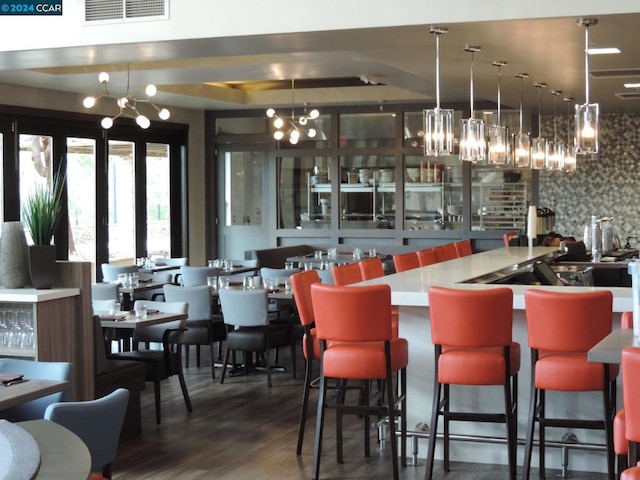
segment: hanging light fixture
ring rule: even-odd
[[[469,161],[473,163],[486,161],[486,147],[484,129],[484,120],[475,118],[474,113],[474,61],[473,63],[474,53],[481,51],[481,47],[466,45],[464,51],[471,53],[470,84],[470,118],[461,120],[461,131],[459,149],[459,158],[463,161]]]
[[[319,117],[318,109],[313,109],[307,113],[307,103],[304,104],[304,113],[296,119],[294,107],[295,103],[294,99],[295,91],[295,80],[291,79],[291,115],[288,120],[277,115],[275,109],[271,108],[267,109],[266,114],[268,118],[274,118],[273,125],[276,129],[273,135],[274,139],[280,140],[287,136],[291,144],[297,144],[303,133],[310,138],[314,138],[317,132],[313,124],[308,124]]]
[[[133,118],[141,128],[146,129],[150,126],[150,119],[139,111],[140,104],[146,104],[152,107],[156,111],[159,118],[166,121],[170,116],[169,109],[157,107],[151,99],[157,92],[156,86],[152,84],[147,85],[145,89],[146,99],[136,99],[130,92],[130,75],[129,68],[127,68],[127,77],[126,92],[124,96],[118,97],[109,93],[107,85],[110,79],[108,72],[101,72],[98,77],[99,82],[103,85],[104,91],[99,97],[88,96],[83,101],[83,106],[88,109],[93,108],[101,98],[109,98],[115,101],[120,111],[114,117],[104,117],[101,122],[101,126],[105,129],[110,129],[113,125],[115,120],[120,117],[126,117]]]
[[[558,138],[557,131],[557,97],[562,94],[562,91],[556,90],[551,90],[550,94],[554,96],[554,134],[553,141],[547,141],[547,151],[545,169],[552,171],[562,171],[564,166],[565,149],[564,142]]]
[[[519,117],[519,132],[513,135],[513,158],[515,167],[525,168],[529,168],[531,164],[531,141],[529,133],[523,132],[523,80],[528,77],[528,73],[519,73],[514,76],[520,79],[520,94]]]
[[[449,30],[444,27],[430,27],[430,33],[435,35],[436,39],[436,108],[432,109],[424,110],[424,122],[425,126],[424,145],[424,156],[431,156],[451,155],[453,152],[453,129],[452,131],[454,113],[452,109],[440,109],[440,98],[439,67],[440,63],[439,54],[439,38],[441,34],[446,34]]]
[[[566,97],[562,99],[567,105],[567,140],[565,148],[565,153],[563,170],[566,172],[571,173],[576,171],[577,167],[576,157],[574,152],[575,148],[571,136],[571,127],[570,123],[571,115],[571,104],[575,99],[572,97]]]
[[[533,86],[538,89],[538,137],[532,140],[531,155],[531,168],[541,170],[546,167],[546,139],[542,137],[541,132],[541,93],[543,88],[546,88],[546,83],[542,82],[534,82]]]
[[[598,127],[599,105],[596,103],[591,104],[589,98],[589,27],[597,24],[597,19],[589,18],[579,18],[578,25],[585,27],[585,47],[584,51],[585,63],[585,95],[586,99],[584,104],[575,106],[575,141],[576,155],[594,155],[598,153]]]
[[[489,135],[488,160],[490,165],[501,166],[506,166],[511,164],[511,148],[509,140],[508,127],[501,125],[501,68],[508,63],[504,61],[494,61],[492,64],[498,68],[497,109],[497,124],[489,127],[488,131]]]

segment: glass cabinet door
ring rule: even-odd
[[[366,155],[362,156],[345,156],[340,159],[340,229],[357,228],[361,229],[380,228],[395,228],[395,202],[396,180],[395,157]]]
[[[487,167],[474,166],[472,174],[471,210],[472,214],[472,230],[509,230],[524,231],[526,225],[527,207],[530,203],[531,187],[531,169],[514,170],[498,169]]]

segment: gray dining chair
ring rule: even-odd
[[[215,267],[204,267],[182,266],[179,273],[176,276],[176,283],[186,287],[202,285],[207,285],[207,277],[218,276],[220,272],[220,269]]]
[[[106,263],[101,263],[102,278],[104,282],[110,282],[118,280],[118,274],[125,273],[137,273],[139,270],[136,265],[114,265]]]
[[[254,352],[261,354],[264,360],[268,386],[272,387],[271,372],[270,350],[286,346],[291,346],[293,356],[293,345],[290,338],[290,327],[286,325],[271,325],[269,317],[267,291],[263,289],[257,290],[221,289],[219,293],[224,322],[232,328],[227,334],[226,346],[222,368],[221,383],[224,383],[229,357],[231,351],[242,351],[244,355],[243,365],[245,374],[248,374],[251,361],[247,353]]]
[[[187,257],[156,257],[153,259],[157,267],[162,265],[178,267],[188,265],[188,261]]]
[[[12,358],[0,358],[0,373],[22,374],[25,379],[68,381],[70,386],[62,391],[2,410],[0,417],[13,422],[42,419],[47,406],[52,403],[72,400],[74,373],[73,364],[66,362],[49,362]]]
[[[91,456],[91,472],[100,472],[108,480],[112,477],[112,462],[115,460],[120,436],[129,399],[129,391],[124,388],[118,388],[111,393],[99,399],[75,402],[60,402],[49,404],[44,413],[44,419],[52,421],[67,428],[78,436],[88,448]]]
[[[188,286],[164,285],[163,290],[167,302],[184,302],[189,305],[188,318],[186,325],[187,329],[182,342],[185,350],[185,366],[189,368],[189,346],[193,344],[196,348],[196,366],[200,367],[201,346],[209,346],[211,375],[215,379],[214,343],[223,342],[226,338],[227,329],[221,317],[213,315],[212,304],[212,296],[210,288],[206,285]]]
[[[167,284],[172,283],[174,278],[173,274],[165,272],[161,272],[157,273],[142,273],[138,276],[142,286],[145,282],[149,282]],[[158,300],[164,298],[164,293],[161,285],[160,287],[150,290],[141,291],[134,294],[134,301],[139,300]]]

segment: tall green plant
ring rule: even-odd
[[[52,182],[44,184],[37,184],[23,206],[23,221],[30,233],[35,245],[50,245],[52,241],[61,217],[61,213],[62,193],[65,181],[64,175],[59,171],[54,176]]]

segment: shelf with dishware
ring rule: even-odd
[[[476,230],[505,229],[514,230],[525,230],[528,202],[527,183],[523,182],[511,183],[510,182],[472,182],[472,208],[474,213],[472,217],[472,228]]]

